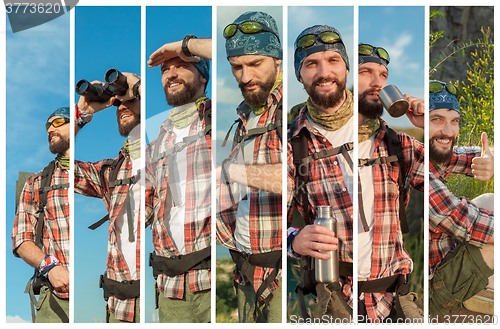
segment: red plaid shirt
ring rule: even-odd
[[[249,223],[250,227],[250,239],[252,254],[265,253],[282,249],[282,196],[252,188],[248,196],[250,203]],[[238,192],[239,184],[231,183],[231,189],[235,202],[231,201],[230,194],[226,184],[221,184],[218,198],[217,221],[217,238],[219,242],[229,249],[237,250],[234,234],[236,227],[236,216],[238,208],[238,200],[242,199]],[[255,137],[255,145],[253,155],[253,163],[258,165],[257,159],[259,154],[264,155],[265,164],[275,164],[282,163],[282,143],[276,129]],[[282,98],[283,85],[281,82],[271,93],[268,98],[266,111],[259,117],[258,127],[265,127],[283,118],[276,118],[276,110]],[[237,107],[237,113],[242,120],[235,132],[235,137],[246,134],[247,130],[246,123],[252,110],[248,105],[243,102]],[[263,281],[274,270],[270,268],[265,268],[257,266],[254,275],[254,290],[257,291]],[[259,298],[264,299],[273,291],[278,288],[279,274],[272,286],[265,290]],[[233,277],[236,282],[243,285],[249,280],[235,270]],[[237,159],[240,147],[235,141],[229,158]]]
[[[118,217],[123,206],[126,206],[126,198],[129,185],[121,185],[115,186],[110,195],[109,183],[111,172],[111,167],[107,165],[104,174],[105,183],[102,184],[100,178],[100,171],[103,163],[109,160],[103,160],[95,163],[86,163],[75,160],[75,192],[86,196],[100,198],[103,200],[109,213],[109,222],[108,229],[109,233],[108,242],[108,254],[106,268],[106,272],[107,278],[117,281],[128,281],[132,280],[128,266],[124,259],[122,254],[118,248],[117,241],[117,234],[115,224]],[[108,299],[108,306],[110,310],[115,316],[119,320],[130,322],[134,322],[134,312],[136,300],[134,299],[121,300],[113,296]],[[124,149],[122,147],[117,158],[126,157],[117,175],[117,179],[124,179],[133,176],[132,167],[132,161]],[[136,258],[136,267],[137,279],[140,279],[140,213],[137,221]]]
[[[186,254],[201,250],[211,245],[211,139],[208,134],[187,147],[187,183],[185,199],[185,219],[184,240]],[[161,141],[155,140],[146,147],[146,225],[152,224],[152,237],[156,255],[169,258],[180,255],[173,242],[164,224],[164,213],[167,212],[166,222],[170,220],[170,214],[169,209],[165,209],[165,200],[168,190],[168,159],[164,156],[155,163],[152,163],[154,149],[150,146],[160,147],[158,155],[173,147],[176,136],[173,132],[173,125],[169,119],[160,128],[160,135],[165,131],[167,132]],[[184,297],[184,288],[185,274],[172,277],[162,274],[157,277],[158,288],[163,292],[166,297],[180,299]],[[191,292],[207,290],[211,287],[210,269],[189,270],[189,288]],[[199,118],[204,118],[205,111],[211,110],[211,101],[207,99],[198,106],[199,114],[191,124],[189,132],[190,137],[205,130],[205,122]]]
[[[404,246],[399,219],[399,188],[398,184],[399,168],[391,163],[373,166],[374,190],[375,199],[374,208],[373,247],[371,269],[369,280],[374,280],[398,274],[407,274],[412,271],[413,263]],[[353,239],[352,218],[352,202],[342,176],[341,170],[338,164],[337,155],[329,158],[317,160],[310,163],[308,188],[309,214],[310,218],[315,218],[316,206],[331,205],[335,213],[340,214],[337,225],[341,260],[352,262]],[[401,147],[404,155],[405,175],[404,181],[407,192],[406,206],[412,187],[423,191],[424,175],[424,148],[422,144],[405,134],[398,133],[402,143]],[[388,317],[391,309],[393,298],[392,293],[365,293],[364,298],[368,315],[371,319]],[[290,131],[290,136],[294,136],[305,126],[309,131],[311,136],[308,140],[309,154],[314,152],[333,148],[329,141],[307,122],[304,108],[299,114],[294,131]],[[300,194],[295,195],[295,168],[293,164],[293,153],[289,142],[288,153],[288,224],[292,224],[292,204],[303,214],[305,210],[300,199]],[[380,119],[380,128],[375,138],[374,152],[372,159],[389,156],[387,146],[383,139],[388,127],[384,121]],[[352,306],[352,290],[349,284],[343,286],[344,297],[349,299],[348,303]],[[324,175],[329,172],[329,176]]]
[[[69,271],[70,254],[69,249],[70,245],[69,238],[69,211],[68,188],[52,190],[47,192],[47,202],[44,210],[44,226],[42,236],[42,241],[43,245],[42,250],[45,254],[55,256],[64,267]],[[35,238],[37,230],[37,215],[39,208],[41,181],[41,171],[27,179],[21,194],[12,233],[12,248],[15,256],[19,257],[15,250],[24,242],[31,241],[35,242]],[[51,186],[58,184],[64,184],[69,183],[69,171],[62,168],[59,162],[55,160],[56,166],[51,181]],[[69,292],[64,293],[53,291],[60,298],[69,298]]]
[[[458,174],[473,176],[471,166],[473,158],[481,156],[481,151],[479,147],[456,147],[451,161],[441,166],[429,162],[429,232],[430,236],[429,247],[429,263],[430,279],[446,254],[456,246],[457,241],[466,241],[482,249],[493,235],[494,213],[478,207],[465,197],[456,197],[445,185],[444,178]]]

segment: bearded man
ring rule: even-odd
[[[445,178],[459,174],[473,177],[477,180],[486,181],[494,176],[494,159],[488,143],[487,135],[483,132],[481,137],[482,147],[464,147],[455,145],[459,130],[461,112],[457,97],[457,90],[453,84],[432,80],[429,86],[429,156],[430,160],[429,177],[430,190],[429,195],[429,310],[431,319],[439,315],[441,321],[446,321],[446,317],[462,315],[460,320],[473,318],[477,320],[482,316],[481,321],[486,321],[485,314],[493,315],[494,221],[494,195],[490,193],[481,195],[472,200],[455,195],[447,186]]]
[[[154,252],[150,256],[150,261],[156,281],[156,306],[159,310],[159,322],[207,323],[211,321],[211,100],[204,94],[210,78],[211,38],[199,39],[192,35],[188,35],[181,41],[167,43],[152,54],[148,63],[150,67],[160,65],[162,76],[162,83],[168,105],[173,106],[169,113],[168,119],[161,124],[158,138],[151,142],[146,149],[146,225],[152,226]]]
[[[141,120],[140,93],[140,77],[134,74],[123,72],[129,87],[125,95],[112,97],[106,102],[89,101],[81,95],[76,108],[76,118],[77,122],[84,118],[88,123],[94,114],[118,103],[116,114],[119,134],[127,138],[117,158],[104,160],[93,163],[89,162],[75,161],[75,192],[83,195],[103,199],[109,214],[89,228],[94,229],[108,221],[108,254],[105,274],[100,277],[100,285],[104,291],[104,297],[106,301],[106,323],[138,323],[140,319],[140,230],[140,221],[141,191],[139,183],[141,156],[140,124]],[[104,83],[98,81],[92,83]]]

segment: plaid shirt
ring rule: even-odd
[[[482,249],[493,235],[494,213],[478,207],[465,197],[456,197],[446,186],[444,178],[458,174],[473,176],[471,166],[473,158],[481,156],[481,149],[477,147],[455,147],[453,157],[451,161],[441,166],[436,165],[430,162],[429,179],[430,188],[429,195],[429,231],[430,236],[429,247],[429,279],[433,277],[434,272],[448,252],[456,246],[457,241],[466,241]]]
[[[375,201],[374,206],[373,248],[371,270],[369,280],[374,280],[398,274],[407,274],[411,272],[413,264],[411,259],[404,246],[399,219],[399,188],[398,184],[399,168],[391,163],[373,166],[374,188]],[[309,218],[315,218],[317,206],[331,205],[338,222],[337,226],[339,241],[340,258],[343,261],[352,262],[353,239],[352,208],[352,203],[339,166],[337,157],[341,155],[331,157],[310,162],[308,188]],[[407,135],[399,133],[405,166],[405,177],[404,181],[407,191],[406,206],[412,187],[423,191],[424,179],[424,148],[422,144]],[[309,154],[333,148],[329,141],[308,123],[304,109],[299,113],[295,128],[288,133],[293,137],[304,127],[309,130],[310,138],[308,138]],[[391,309],[393,298],[392,293],[365,293],[364,298],[368,315],[371,319],[388,317]],[[301,203],[300,194],[295,194],[295,168],[293,162],[293,153],[289,142],[288,149],[288,189],[287,193],[288,211],[288,225],[292,224],[292,204],[303,214],[306,210]],[[381,119],[380,128],[375,137],[374,151],[372,159],[389,156],[387,146],[383,138],[389,126]],[[349,283],[343,286],[344,297],[348,300],[348,304],[352,307],[352,288]],[[324,175],[329,172],[329,176]]]
[[[45,254],[55,256],[64,267],[69,271],[70,254],[69,250],[70,246],[69,237],[69,211],[68,188],[52,190],[47,192],[47,202],[44,210],[44,226],[41,240],[43,245],[42,250]],[[40,191],[42,180],[41,171],[27,179],[22,191],[12,233],[12,245],[14,256],[19,257],[16,250],[24,241],[35,241],[38,224],[37,222],[39,209]],[[56,164],[50,185],[63,184],[69,183],[69,171],[62,168],[59,162],[55,160]],[[63,293],[54,290],[55,295],[61,298],[69,298],[69,292]]]
[[[132,280],[129,269],[118,247],[117,240],[117,234],[115,224],[118,217],[123,206],[126,206],[126,196],[129,189],[129,185],[121,185],[115,186],[110,194],[109,184],[111,172],[111,166],[106,166],[104,172],[104,177],[105,181],[102,185],[100,178],[100,171],[103,163],[109,160],[103,160],[95,163],[86,163],[75,160],[75,192],[86,196],[100,198],[104,201],[106,207],[109,213],[109,222],[108,229],[109,233],[108,242],[108,254],[106,268],[106,274],[109,279],[121,282],[126,280],[128,281]],[[136,300],[134,299],[121,300],[113,296],[108,299],[108,307],[117,319],[129,322],[134,322],[134,312]],[[118,159],[125,157],[116,179],[123,179],[133,176],[132,169],[132,161],[123,148],[119,152]],[[136,268],[137,278],[140,278],[140,214],[137,220],[136,259]]]
[[[186,155],[188,164],[186,181],[184,239],[186,255],[211,246],[211,139],[209,135],[204,138],[200,138],[188,146]],[[153,163],[154,150],[152,146],[160,147],[158,155],[173,147],[176,136],[174,132],[171,120],[166,120],[160,128],[160,135],[166,131],[161,141],[155,140],[146,147],[146,225],[152,224],[152,238],[156,255],[169,258],[180,255],[174,244],[164,223],[170,221],[170,210],[165,208],[165,201],[168,190],[168,158],[164,157]],[[180,299],[184,297],[185,274],[172,277],[162,274],[157,277],[157,283],[159,290],[163,292],[166,297]],[[189,270],[189,288],[191,292],[196,292],[211,289],[210,269]],[[204,117],[205,111],[211,111],[211,101],[207,99],[198,106],[199,114],[191,124],[189,132],[190,137],[205,130],[205,121],[200,119]],[[164,220],[165,211],[167,214]]]
[[[262,191],[252,188],[248,195],[250,202],[249,225],[252,254],[265,253],[282,249],[282,196]],[[236,227],[236,216],[238,208],[238,204],[236,200],[240,200],[242,196],[239,196],[239,184],[231,183],[231,191],[236,203],[232,203],[229,191],[226,184],[221,184],[218,199],[217,220],[217,238],[219,242],[229,249],[237,250],[234,234]],[[255,137],[255,146],[253,154],[253,164],[262,164],[256,160],[260,152],[265,160],[265,164],[275,164],[282,163],[282,143],[276,129]],[[267,101],[267,108],[259,118],[258,127],[265,127],[283,118],[276,118],[276,111],[282,98],[283,84],[281,83],[270,94]],[[247,132],[246,124],[252,110],[248,105],[242,102],[236,110],[242,121],[235,132],[235,139]],[[263,281],[274,269],[256,266],[254,277],[254,290],[257,291]],[[259,299],[264,299],[273,291],[278,288],[279,274],[271,286],[263,292]],[[242,286],[250,281],[236,270],[232,278]],[[233,141],[233,148],[229,157],[236,160],[241,147]]]

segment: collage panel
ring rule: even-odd
[[[109,322],[140,322],[140,261],[141,229],[140,215],[141,199],[141,185],[139,180],[141,168],[141,116],[140,87],[141,11],[140,6],[130,7],[78,7],[75,11],[75,106],[70,109],[75,112],[76,127],[75,146],[75,203],[74,248],[75,268],[74,323]]]
[[[284,131],[283,119],[283,48],[283,7],[217,7],[217,124],[216,155],[217,177],[216,196],[217,268],[216,287],[217,297],[216,322],[265,323],[282,323],[282,317],[282,199],[282,143]]]
[[[151,267],[146,267],[146,323],[157,322],[207,323],[212,321],[211,316],[211,176],[212,162],[211,158],[212,114],[211,100],[212,92],[211,68],[212,48],[212,7],[146,7],[146,57],[148,61],[146,71],[147,80],[146,169],[146,241],[145,254]]]
[[[358,291],[359,297],[358,322],[420,323],[424,320],[423,305],[426,295],[424,291],[424,218],[424,172],[425,151],[423,142],[425,105],[424,96],[426,38],[425,33],[425,7],[359,7],[358,84],[358,153],[359,183],[358,270]]]
[[[6,231],[5,250],[5,278],[6,321],[20,323],[43,322],[69,322],[69,288],[71,255],[69,246],[70,210],[68,195],[69,186],[70,116],[69,108],[70,32],[70,16],[66,15],[42,25],[13,34],[8,17],[6,24],[6,100],[6,198],[6,208],[2,209]],[[55,302],[57,311],[49,310],[50,301]],[[54,287],[53,293],[48,288],[49,282]],[[32,293],[24,293],[29,280],[28,288]],[[47,273],[52,269],[56,270],[47,277]],[[30,295],[35,299],[30,304]],[[33,313],[36,305],[38,313]],[[42,187],[47,190],[40,193]],[[53,189],[48,189],[51,184]]]
[[[493,36],[494,26],[493,7],[438,7],[430,6],[429,95],[429,299],[429,316],[432,323],[448,323],[456,321],[470,323],[494,323],[494,208],[494,151],[494,97]]]
[[[352,66],[354,59],[354,7],[340,7],[288,7],[288,101],[289,108],[288,117],[289,131],[288,135],[287,198],[288,207],[287,220],[288,233],[287,250],[288,258],[287,277],[287,323],[323,322],[346,323],[352,320],[353,208],[352,194],[353,190],[352,167],[354,119]]]

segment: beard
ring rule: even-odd
[[[314,104],[324,109],[335,107],[339,105],[343,98],[346,85],[346,79],[341,80],[334,78],[319,78],[309,85],[304,83],[304,88]],[[315,86],[321,83],[330,82],[330,81],[335,83],[337,85],[337,89],[327,94],[321,94],[315,90]]]
[[[261,106],[265,104],[270,93],[273,87],[276,80],[277,73],[277,69],[275,66],[273,72],[269,75],[267,80],[263,82],[259,81],[244,83],[240,82],[239,87],[241,91],[245,101],[249,106],[254,107]],[[255,90],[249,90],[245,87],[249,86],[253,86],[255,85],[259,86],[259,88]]]
[[[49,134],[48,139],[49,137],[49,150],[54,154],[63,154],[68,150],[70,146],[70,142],[69,138],[64,137],[58,133],[56,132],[52,132],[54,133]],[[58,140],[51,142],[50,140],[54,135],[59,136]]]
[[[129,135],[133,128],[135,128],[139,123],[140,125],[140,115],[137,114],[131,111],[129,111],[132,116],[133,116],[133,120],[123,123],[121,123],[119,117],[118,118],[119,113],[117,113],[117,115],[118,129],[121,136],[126,137]]]
[[[431,138],[429,142],[429,158],[431,162],[438,164],[442,164],[450,161],[453,156],[453,150],[456,142],[456,138],[448,136],[442,135],[438,135]],[[444,151],[440,151],[435,145],[437,139],[451,139],[451,144],[449,150]]]
[[[179,106],[187,104],[193,101],[193,99],[196,95],[201,86],[201,83],[196,83],[197,79],[195,82],[187,82],[181,79],[175,79],[175,80],[167,82],[164,87],[164,90],[167,103],[171,106]],[[183,88],[172,93],[168,91],[168,85],[172,82],[178,82],[182,83]]]
[[[366,99],[366,98],[369,93],[375,92],[378,90],[374,89],[371,89],[366,91],[361,95],[359,96],[358,103],[358,109],[359,113],[369,119],[375,119],[380,117],[383,113],[383,106],[381,102],[371,102]]]

